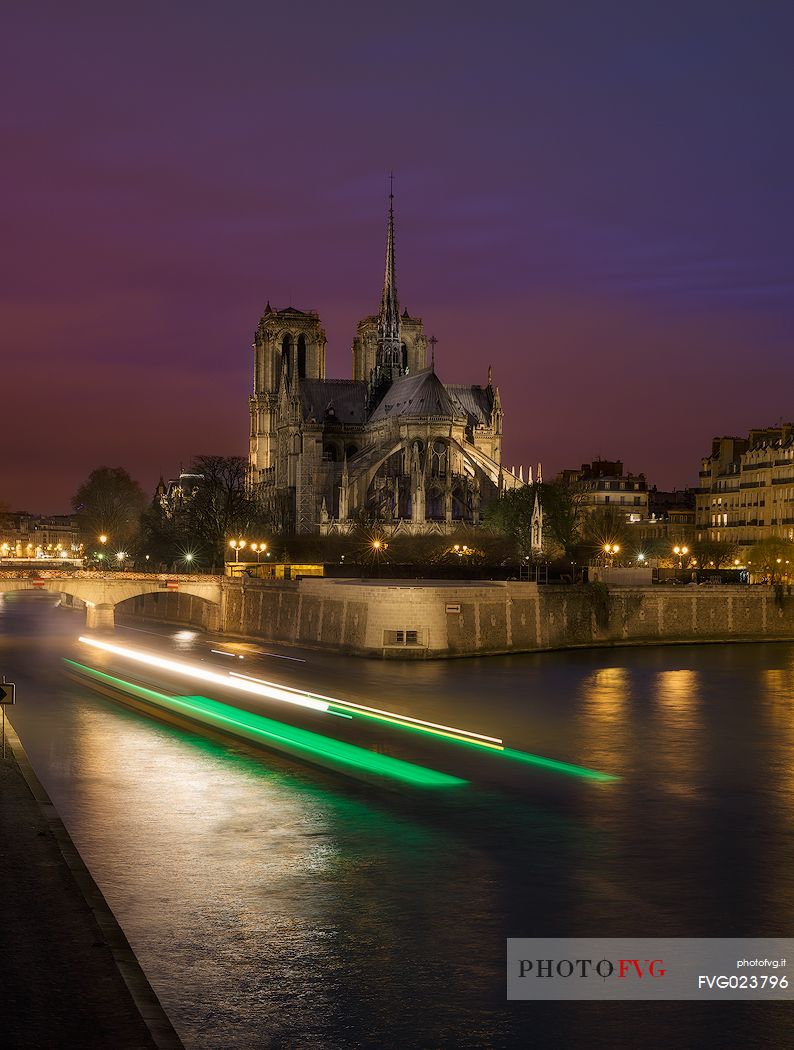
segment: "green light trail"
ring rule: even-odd
[[[343,771],[353,770],[376,775],[419,787],[453,787],[469,783],[463,779],[374,752],[303,729],[287,725],[215,700],[199,696],[169,696],[118,678],[66,658],[65,662],[89,677],[111,685],[148,702],[259,743],[270,742],[298,757],[314,758]]]
[[[519,751],[506,747],[502,753],[507,758],[527,764],[545,768],[565,775],[602,782],[610,782],[619,781],[620,777],[556,760]]]
[[[428,729],[421,725],[415,725],[399,720],[399,716],[389,717],[367,711],[355,710],[351,707],[354,716],[371,719],[392,725],[407,731],[423,735],[431,734],[448,740],[457,745],[476,749],[480,751],[487,750],[509,759],[542,768],[565,775],[601,782],[611,782],[618,781],[620,777],[553,759],[543,757],[475,739],[470,739],[451,732],[444,732],[434,729]],[[337,704],[331,703],[329,709],[330,713],[338,713],[332,709]]]

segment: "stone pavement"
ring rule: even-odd
[[[121,930],[79,856],[44,789],[38,781],[17,738],[6,719],[7,740],[5,761],[0,756],[0,1041],[4,1047],[22,1050],[150,1050],[155,1047],[176,1050],[182,1046],[139,966]]]

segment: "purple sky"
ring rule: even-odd
[[[377,309],[381,287],[389,170],[395,170],[399,299],[438,337],[437,371],[448,382],[485,382],[489,362],[504,399],[506,465],[543,461],[546,475],[595,457],[618,458],[662,488],[692,484],[713,436],[794,418],[794,65],[791,60],[794,16],[790,4],[670,3],[338,3],[10,3],[4,4],[0,62],[3,218],[0,287],[3,398],[0,502],[35,511],[64,511],[77,485],[95,465],[125,466],[148,490],[199,453],[247,453],[247,397],[252,381],[251,340],[265,303],[319,310],[328,336],[328,376],[350,377],[350,346],[358,318]]]

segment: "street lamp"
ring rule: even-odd
[[[239,540],[231,540],[229,543],[230,548],[235,551],[235,562],[239,562],[239,552],[246,547],[246,541],[238,539]]]
[[[471,549],[466,545],[455,544],[453,548],[455,554],[457,554],[460,560],[464,556],[472,553]]]
[[[251,549],[257,556],[257,564],[259,564],[261,554],[265,553],[267,550],[267,544],[263,542],[261,543],[251,543]]]
[[[384,541],[378,538],[376,538],[371,541],[371,548],[373,556],[374,570],[375,577],[379,575],[380,561],[380,557],[385,553],[388,548],[388,544]]]
[[[123,564],[125,559],[127,555],[125,551],[118,551],[116,554],[116,558],[119,564],[119,569],[123,568]]]
[[[606,558],[609,558],[611,568],[613,564],[614,558],[620,551],[620,545],[607,543],[602,547],[605,555],[605,564],[606,562]]]
[[[686,546],[681,546],[677,545],[673,547],[673,553],[678,559],[678,570],[683,570],[683,559],[689,554],[689,548]]]

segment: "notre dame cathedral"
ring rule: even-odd
[[[492,385],[490,367],[486,386],[444,385],[427,359],[428,344],[421,319],[400,311],[396,285],[393,198],[390,194],[384,283],[379,313],[360,320],[352,348],[352,380],[326,379],[325,336],[318,314],[292,308],[274,310],[268,302],[254,337],[254,391],[250,399],[250,461],[253,481],[259,483],[265,500],[282,509],[282,525],[291,531],[329,533],[350,531],[358,521],[377,521],[385,534],[449,533],[462,523],[478,525],[484,506],[506,489],[523,485],[523,480],[501,467],[502,413],[498,389]]]

